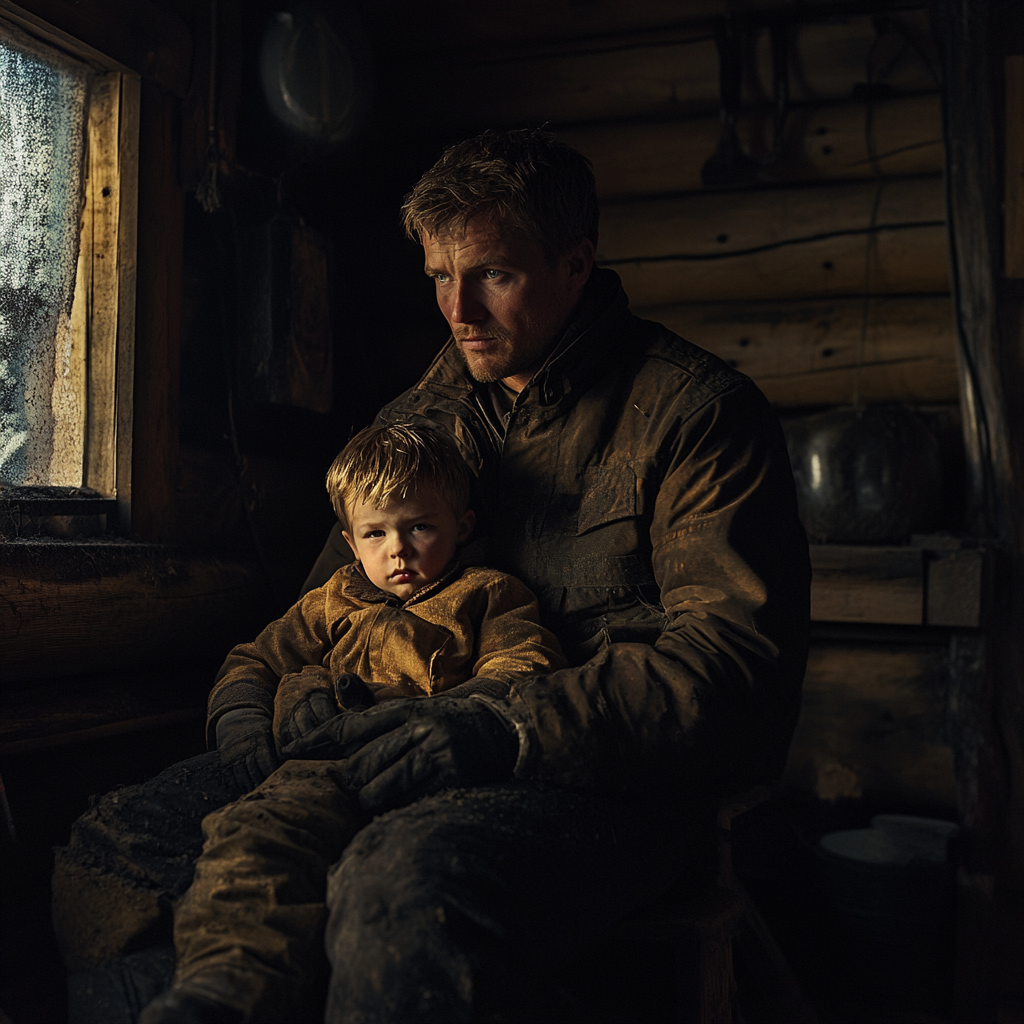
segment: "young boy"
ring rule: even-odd
[[[473,566],[463,547],[473,528],[468,471],[459,454],[437,433],[408,427],[380,426],[361,431],[342,451],[328,473],[327,488],[356,561],[338,571],[326,585],[308,594],[251,643],[237,646],[226,659],[211,693],[208,730],[219,737],[226,715],[268,716],[273,707],[273,733],[278,749],[342,712],[396,698],[472,692],[475,680],[507,680],[519,674],[550,672],[566,665],[556,638],[539,624],[536,598],[521,582],[494,570]],[[325,964],[321,938],[326,915],[323,903],[328,870],[369,817],[344,782],[344,762],[291,760],[249,794],[203,821],[205,843],[192,886],[175,910],[176,973],[173,987],[143,1011],[142,1024],[194,1021],[298,1021]]]

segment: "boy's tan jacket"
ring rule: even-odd
[[[207,738],[213,746],[216,720],[232,708],[257,707],[275,711],[275,725],[314,690],[320,689],[335,697],[334,681],[344,672],[355,673],[367,683],[378,699],[402,696],[425,696],[443,691],[476,677],[501,680],[557,670],[567,665],[556,638],[540,624],[536,599],[529,589],[512,576],[491,569],[460,564],[403,603],[372,585],[356,562],[339,570],[325,585],[309,593],[251,642],[233,648],[216,678],[209,700]]]

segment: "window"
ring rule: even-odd
[[[122,526],[127,528],[130,505],[130,461],[139,77],[38,23],[15,25],[6,9],[0,19],[0,422],[0,528],[6,533],[31,532],[31,523],[50,517],[116,512]]]

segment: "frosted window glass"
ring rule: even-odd
[[[83,159],[88,69],[9,27],[0,26],[0,484],[79,486],[82,482],[84,396],[76,383],[71,325],[83,196]]]

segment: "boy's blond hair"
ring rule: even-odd
[[[455,446],[434,430],[401,425],[378,425],[366,428],[355,435],[335,459],[326,476],[326,487],[336,513],[344,529],[349,529],[348,509],[360,501],[381,509],[394,499],[404,500],[425,484],[433,487],[459,518],[469,507],[470,472]]]

